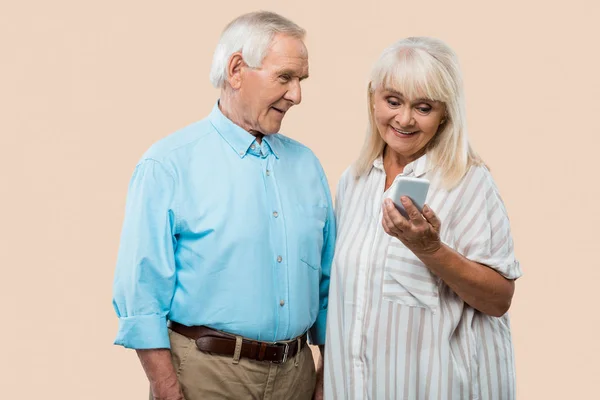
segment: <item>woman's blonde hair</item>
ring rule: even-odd
[[[354,165],[355,176],[358,177],[369,172],[375,159],[382,155],[386,144],[379,133],[374,117],[373,96],[376,89],[380,88],[393,89],[410,99],[423,98],[443,102],[446,107],[445,121],[427,146],[426,153],[430,168],[436,172],[442,186],[449,189],[455,186],[464,176],[470,167],[482,163],[481,159],[471,148],[467,135],[464,92],[462,78],[457,57],[453,50],[443,42],[437,39],[426,37],[410,37],[401,40],[384,50],[372,70],[367,93],[369,122],[365,142],[358,158]]]

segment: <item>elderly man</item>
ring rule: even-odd
[[[322,389],[307,340],[316,345],[324,344],[330,269],[335,241],[335,223],[327,180],[318,159],[308,148],[278,133],[285,114],[301,101],[301,81],[308,77],[308,54],[303,42],[304,30],[284,17],[266,11],[243,15],[226,26],[215,52],[210,76],[213,85],[222,91],[210,115],[152,145],[137,165],[130,183],[114,284],[114,306],[120,322],[115,344],[136,349],[151,386],[154,399],[308,399],[320,396]]]

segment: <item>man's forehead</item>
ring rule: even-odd
[[[308,53],[302,40],[287,36],[289,37],[276,37],[265,57],[263,61],[263,67],[276,70],[280,74],[287,74],[305,78],[308,76]]]
[[[278,56],[300,58],[308,58],[308,51],[302,39],[290,36],[288,35],[278,34],[274,36],[268,50],[267,57],[269,54]]]

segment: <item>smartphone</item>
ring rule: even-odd
[[[399,175],[395,179],[389,189],[386,197],[392,200],[401,214],[406,218],[409,217],[400,200],[402,196],[407,196],[413,203],[421,213],[425,204],[426,199],[430,184],[430,183],[427,179],[423,178],[408,177]]]

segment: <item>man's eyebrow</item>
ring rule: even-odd
[[[284,75],[297,76],[294,71],[286,69],[285,69],[278,71],[277,75]],[[307,79],[310,76],[307,74],[300,77],[299,78],[300,81]]]

